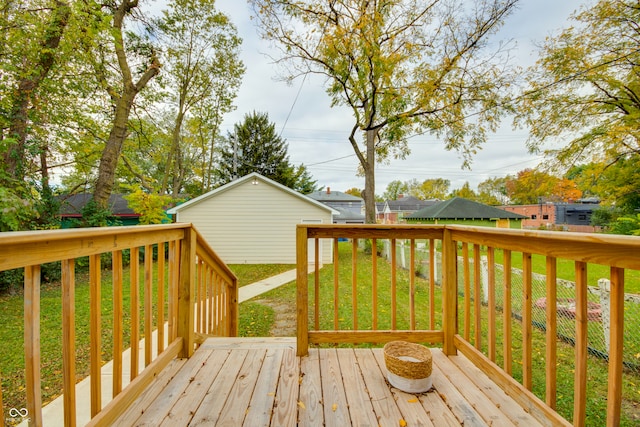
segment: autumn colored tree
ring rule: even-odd
[[[470,186],[469,182],[465,182],[465,184],[459,189],[455,189],[450,193],[449,198],[458,197],[470,200],[477,201],[478,196],[474,190]]]
[[[640,50],[637,45],[640,34],[640,6],[636,0],[599,0],[591,7],[582,9],[572,16],[573,23],[558,35],[547,39],[543,46],[539,60],[528,72],[528,88],[522,95],[518,110],[517,123],[527,125],[530,130],[529,148],[533,151],[541,150],[548,141],[554,148],[546,150],[548,155],[562,165],[568,166],[596,161],[615,162],[628,156],[640,153],[640,77]],[[569,141],[558,148],[556,141]]]
[[[547,200],[552,194],[559,179],[547,173],[538,171],[533,169],[526,169],[517,173],[516,177],[509,176],[506,183],[507,194],[512,204],[536,204],[543,200]]]
[[[361,197],[362,190],[358,188],[354,187],[345,191],[345,194],[348,194],[357,197]]]
[[[446,150],[459,150],[468,165],[476,149],[485,141],[487,132],[495,129],[502,113],[500,100],[506,95],[505,89],[512,80],[506,75],[503,58],[499,52],[489,52],[487,41],[500,27],[503,21],[515,8],[518,0],[479,0],[472,2],[461,0],[420,1],[412,0],[378,1],[344,0],[251,0],[264,37],[277,43],[282,52],[280,61],[290,67],[286,72],[288,78],[314,73],[324,76],[327,82],[327,91],[334,106],[345,106],[351,111],[354,123],[347,138],[359,161],[359,167],[365,178],[364,196],[366,222],[375,224],[375,163],[397,157],[404,157],[410,152],[406,136],[418,132],[432,132],[443,139]]]
[[[449,180],[442,178],[436,178],[434,179],[427,179],[421,182],[417,181],[417,185],[413,186],[410,185],[409,194],[422,200],[437,199],[444,200],[449,192],[450,184]]]

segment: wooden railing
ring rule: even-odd
[[[26,409],[31,425],[42,426],[40,322],[41,266],[46,263],[61,262],[62,310],[61,338],[62,342],[64,422],[67,426],[76,426],[77,398],[76,393],[76,312],[75,291],[77,284],[75,263],[88,257],[90,296],[90,401],[91,425],[109,425],[173,358],[191,356],[196,345],[196,335],[236,336],[237,332],[237,279],[190,223],[165,225],[0,233],[0,271],[24,268],[24,338],[26,389]],[[104,334],[109,334],[113,356],[112,393],[103,400],[101,380],[103,341]],[[101,308],[102,281],[107,273],[111,272],[113,310],[105,317]],[[123,388],[124,335],[129,335],[130,353],[130,383]],[[106,317],[113,323],[111,333],[102,326]],[[124,304],[124,288],[129,288],[128,304]],[[143,352],[138,351],[138,343],[144,337]],[[130,274],[126,275],[126,259],[128,254]],[[111,262],[103,262],[103,256],[111,257]],[[102,401],[110,399],[104,407]]]
[[[575,426],[585,425],[587,404],[588,326],[590,319],[587,295],[587,265],[606,265],[610,270],[609,350],[604,363],[608,363],[606,417],[607,426],[619,426],[621,415],[624,338],[624,270],[640,270],[640,239],[636,237],[500,229],[446,225],[402,226],[385,226],[299,225],[297,229],[297,290],[298,355],[306,355],[310,344],[347,343],[383,343],[393,339],[440,344],[447,355],[454,355],[459,351],[491,377],[501,388],[546,425],[570,425],[554,410],[557,402],[558,336],[556,327],[561,314],[557,307],[557,264],[561,259],[573,262],[575,271],[575,307],[571,313],[575,317],[573,410],[572,421]],[[546,283],[544,287],[544,356],[546,360],[544,376],[544,396],[538,397],[533,393],[532,359],[533,310],[538,310],[532,289],[532,258],[533,254],[544,257]],[[390,276],[380,277],[378,256],[371,256],[370,277],[364,281],[358,271],[363,270],[356,253],[365,240],[375,254],[380,240],[390,245]],[[334,248],[333,279],[322,281],[316,254],[316,271],[310,276],[306,275],[309,261],[323,244],[332,244]],[[420,305],[416,305],[416,246],[428,247],[426,288],[419,291],[428,295]],[[403,286],[405,295],[400,298],[396,257],[398,240],[409,241],[409,271]],[[341,238],[349,239],[351,248],[351,291],[339,275],[338,242]],[[377,326],[381,305],[377,300],[378,290],[385,286],[391,295],[390,312],[391,328],[381,331]],[[366,311],[358,307],[358,288],[362,286],[370,287],[372,299]],[[516,252],[521,259],[522,289],[515,290],[512,265]],[[512,368],[514,347],[522,347],[521,378],[516,382]],[[487,289],[481,289],[481,253],[488,261]],[[352,298],[347,304],[353,318],[346,322],[344,311],[339,315],[339,306],[345,305],[339,290]],[[396,312],[402,309],[410,314],[407,326],[400,328],[396,323]],[[416,328],[415,313],[428,313],[427,328]],[[333,321],[320,322],[319,315],[333,307]],[[521,339],[516,340],[513,328],[516,323],[521,326]],[[359,319],[365,313],[374,320],[364,325]],[[501,255],[501,274],[497,274],[497,254]],[[521,313],[514,317],[513,305],[521,306]],[[328,292],[332,301],[326,302],[321,300]],[[438,321],[434,322],[434,307],[442,307],[436,313]],[[502,302],[498,307],[496,300],[498,293]],[[400,300],[409,307],[400,307]],[[498,365],[498,353],[503,365]],[[309,276],[315,282],[309,285]]]

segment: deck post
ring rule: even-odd
[[[297,290],[297,300],[296,305],[297,309],[297,356],[307,356],[309,343],[308,336],[308,256],[307,237],[307,228],[302,225],[298,225],[296,231],[296,258],[297,272],[296,276]]]
[[[184,230],[184,237],[181,241],[178,289],[177,316],[177,336],[183,338],[183,345],[178,357],[183,358],[188,358],[193,354],[194,348],[194,304],[196,265],[195,266],[196,254],[196,244],[197,238],[196,233],[192,226]]]
[[[457,289],[456,266],[457,260],[456,243],[452,238],[451,231],[446,228],[443,230],[442,249],[442,271],[443,293],[443,331],[444,335],[443,352],[447,355],[453,355],[457,354],[454,339],[457,328]]]

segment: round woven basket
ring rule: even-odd
[[[431,351],[425,346],[413,343],[402,341],[391,341],[384,346],[384,357],[387,370],[391,373],[400,377],[412,380],[422,379],[430,377],[432,372],[432,358]]]

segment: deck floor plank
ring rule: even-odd
[[[284,350],[280,377],[277,385],[276,400],[271,419],[271,423],[266,425],[281,426],[295,425],[297,420],[297,405],[299,397],[300,381],[300,358],[296,357],[296,351],[295,346]]]
[[[129,426],[134,425],[136,421],[150,406],[166,388],[173,379],[180,371],[187,361],[186,359],[174,359],[156,378],[151,384],[138,398],[134,404],[130,405],[128,409],[120,415],[120,421],[117,425],[124,426]]]
[[[309,348],[309,356],[301,358],[300,363],[300,377],[299,400],[304,407],[299,410],[298,425],[302,427],[311,427],[317,425],[318,420],[323,420],[323,402],[320,372],[320,351],[315,348]],[[279,424],[271,423],[275,427]]]
[[[321,382],[322,386],[324,401],[324,419],[326,427],[338,427],[352,425],[348,410],[347,401],[338,359],[336,349],[326,349],[321,352],[320,365]]]
[[[465,384],[456,387],[459,392],[465,398],[488,425],[499,427],[510,427],[515,425],[513,421],[506,416],[468,377],[443,352],[432,352],[433,361],[449,380],[451,384]]]
[[[353,349],[342,348],[337,350],[337,354],[343,381],[345,385],[345,390],[350,390],[346,395],[352,425],[365,426],[363,425],[375,426],[379,424],[377,419],[365,381],[363,377],[367,375],[366,371],[363,373],[358,363]]]
[[[185,426],[190,422],[193,415],[197,410],[213,382],[216,378],[229,355],[230,351],[219,350],[209,352],[209,357],[203,361],[201,368],[194,377],[194,379],[188,386],[170,410],[168,414],[162,422],[161,427]]]
[[[526,426],[543,426],[531,414],[527,412],[519,405],[513,405],[513,400],[484,373],[470,361],[464,357],[460,356],[450,356],[450,361],[458,366],[460,370],[466,374],[467,378],[475,384],[503,413],[517,425]]]
[[[135,423],[136,426],[150,426],[155,427],[160,425],[173,406],[179,399],[189,385],[198,374],[202,364],[209,356],[210,352],[206,351],[202,351],[188,359],[180,371],[167,386],[164,391],[144,412]]]
[[[425,393],[409,394],[390,386],[387,381],[382,349],[346,348],[311,348],[308,356],[300,358],[295,355],[296,347],[294,338],[281,339],[213,338],[206,341],[187,362],[180,361],[170,364],[120,418],[116,425],[153,425],[190,426],[246,425],[251,426],[317,426],[382,425],[435,426],[538,425],[540,424],[463,356],[446,357],[440,349],[433,349],[433,390]]]
[[[268,427],[270,423],[279,380],[281,376],[281,371],[282,363],[285,352],[270,347],[267,351],[261,367],[259,375],[255,385],[243,425],[251,427],[256,427],[261,426]]]
[[[203,425],[216,425],[219,415],[231,392],[234,383],[249,351],[244,349],[239,349],[234,351],[222,368],[220,374],[214,381],[210,389],[207,393],[202,401],[200,406],[194,415],[190,424],[192,426]]]
[[[234,383],[230,394],[220,414],[218,425],[223,426],[231,426],[236,427],[243,424],[261,369],[263,363],[267,353],[267,349],[258,349],[248,354]]]

